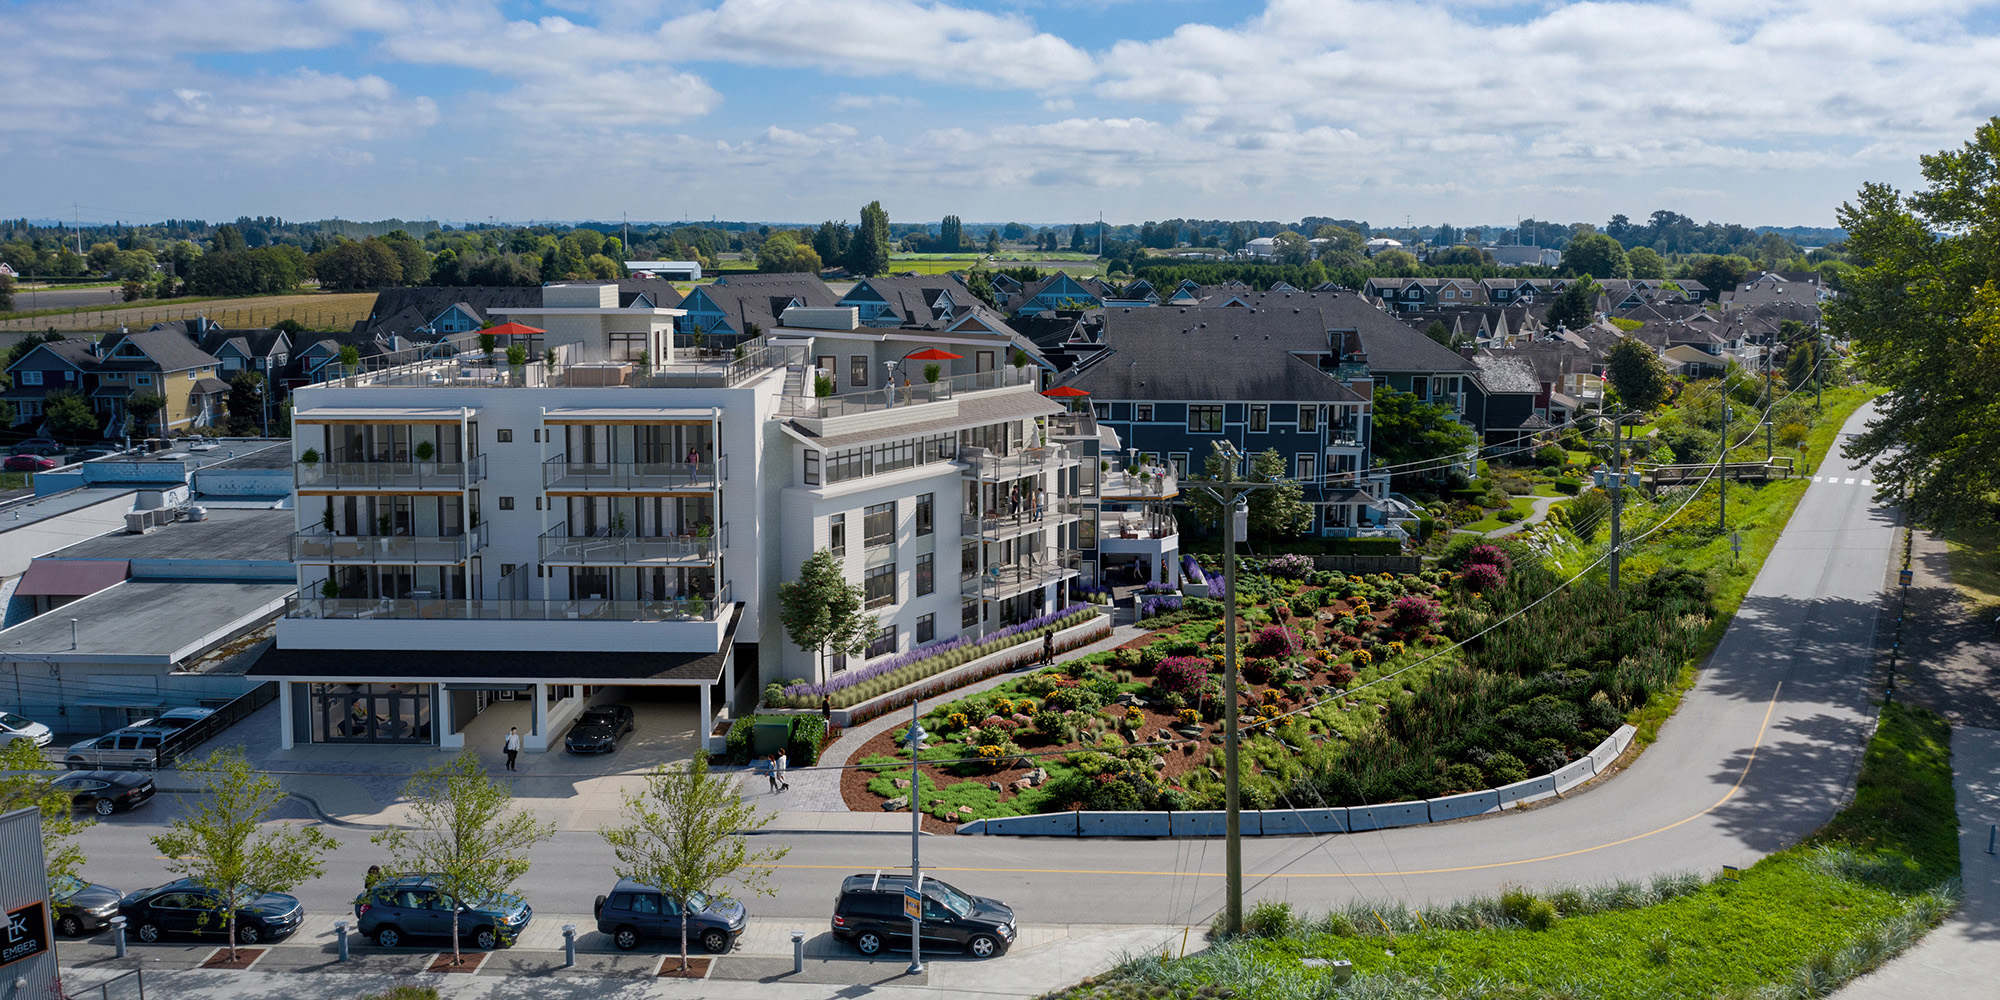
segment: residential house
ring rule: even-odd
[[[839,299],[817,275],[790,273],[766,274],[722,274],[714,282],[694,287],[677,306],[658,306],[662,308],[682,308],[685,313],[677,325],[678,342],[685,347],[695,346],[697,336],[708,347],[723,348],[781,326],[785,310],[797,307],[832,307]]]

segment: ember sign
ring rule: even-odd
[[[46,902],[37,902],[8,912],[4,933],[0,933],[0,967],[43,954],[50,950],[50,934]]]
[[[0,882],[0,915],[5,915],[0,930],[0,1000],[25,1000],[56,995],[57,961],[49,919],[48,884],[41,837],[41,818],[38,809],[22,809],[0,815]]]

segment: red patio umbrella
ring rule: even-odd
[[[958,360],[963,359],[963,356],[938,349],[931,348],[907,355],[907,359],[927,361]]]
[[[482,335],[488,334],[498,337],[527,336],[547,332],[543,329],[533,327],[517,322],[510,322],[478,331]]]
[[[1051,397],[1080,397],[1089,395],[1088,391],[1069,386],[1059,386],[1044,391],[1043,395]]]

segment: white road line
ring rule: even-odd
[[[1844,485],[1851,485],[1855,484],[1856,480],[1854,477],[1845,478]]]
[[[1866,485],[1870,486],[1874,485],[1874,481],[1871,479],[1863,479],[1861,482],[1862,485]]]
[[[1822,477],[1815,476],[1811,478],[1813,483],[1818,483],[1822,482]]]

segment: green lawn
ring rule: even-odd
[[[1458,526],[1463,530],[1482,532],[1493,531],[1511,522],[1500,519],[1494,512],[1477,521]],[[1525,497],[1514,497],[1510,503],[1510,507],[1518,516],[1515,521],[1524,520],[1533,513],[1533,500]]]
[[[1948,723],[1925,709],[1887,705],[1863,763],[1854,802],[1807,842],[1764,858],[1731,882],[1714,872],[1534,895],[1525,891],[1413,912],[1397,904],[1358,904],[1307,921],[1276,902],[1253,907],[1247,927],[1256,936],[1219,942],[1206,953],[1183,959],[1141,958],[1059,995],[1066,1000],[1212,997],[1227,989],[1245,1000],[1328,996],[1323,969],[1303,965],[1304,957],[1352,961],[1357,981],[1340,995],[1387,997],[1469,996],[1523,998],[1593,997],[1614,1000],[1734,996],[1780,984],[1810,987],[1788,995],[1822,996],[1901,952],[1950,911],[1959,871]]]
[[[1966,601],[1975,620],[1989,622],[2000,616],[2000,524],[1986,521],[1955,526],[1942,533],[1948,547],[1948,561],[1952,579]]]

